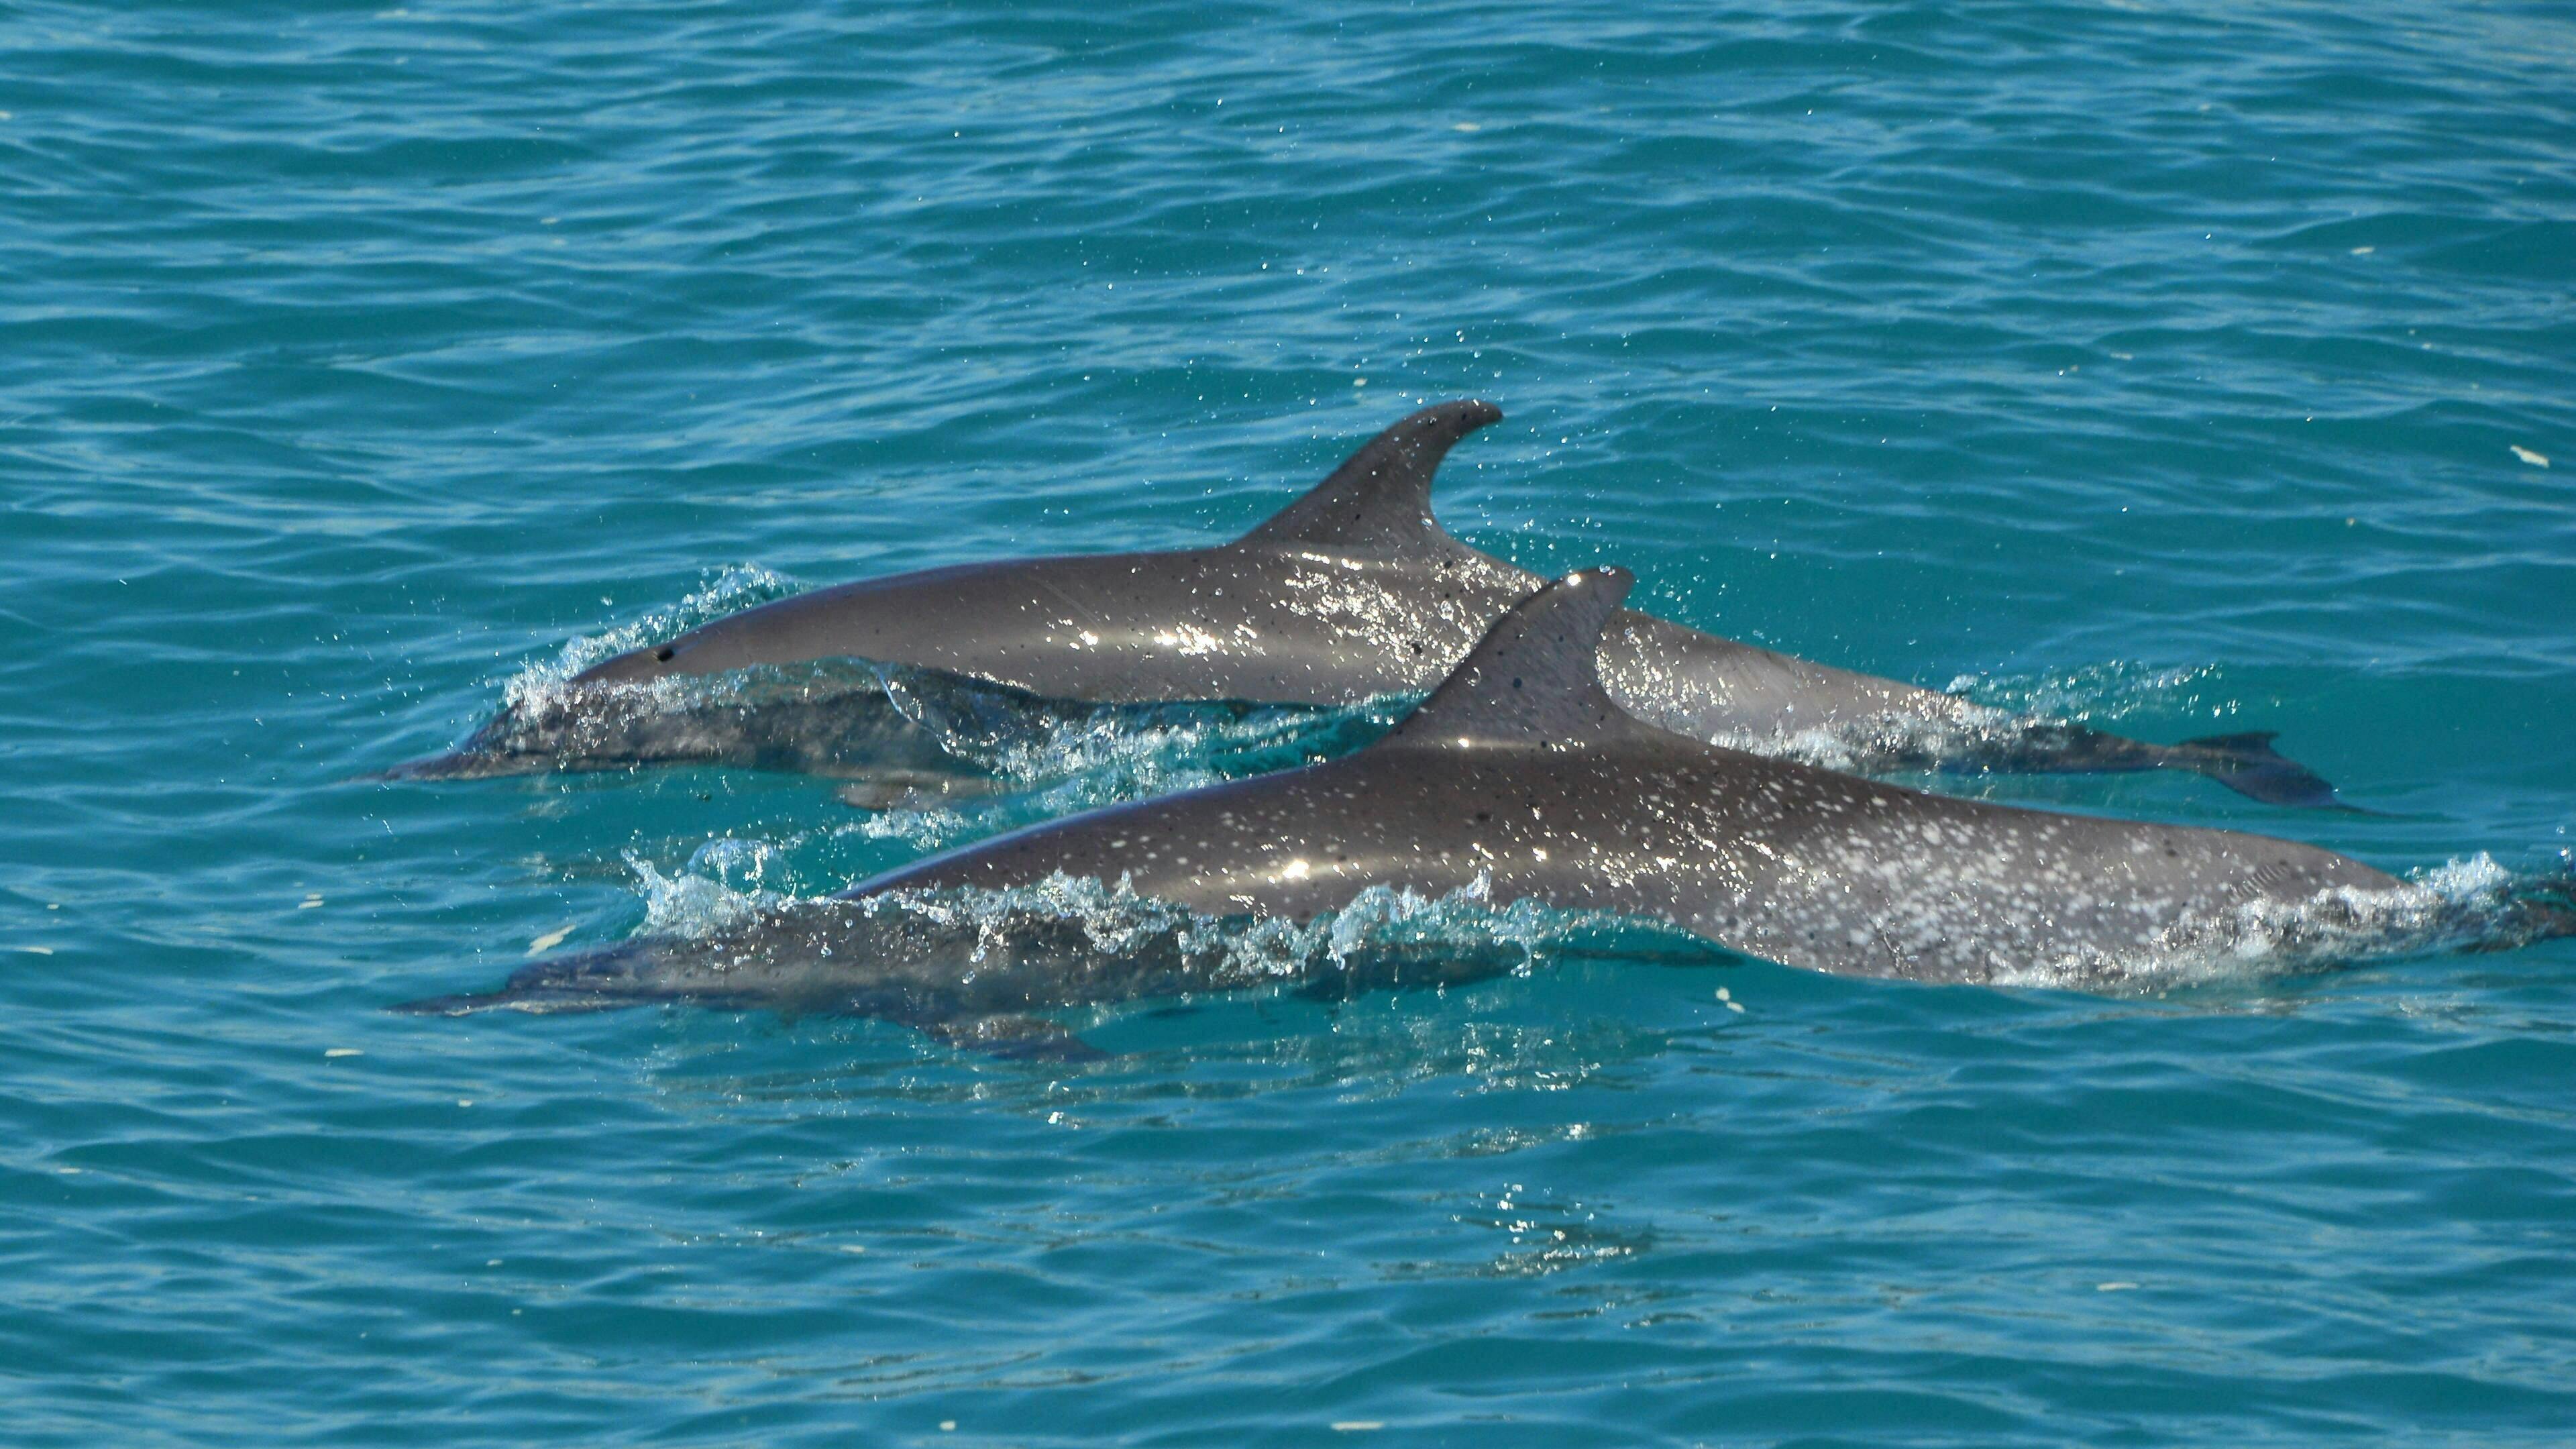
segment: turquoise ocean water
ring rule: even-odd
[[[447,3],[194,6],[0,2],[0,1441],[15,1445],[2567,1444],[2576,1434],[2576,945],[2401,957],[2118,996],[1837,980],[1613,932],[1484,985],[1320,1005],[1283,996],[1105,1015],[1096,1066],[1000,1064],[880,1023],[682,1010],[423,1020],[383,1008],[762,891],[820,893],[1013,819],[1238,768],[1278,742],[1192,726],[1078,742],[1073,780],[994,811],[862,816],[814,780],[715,770],[430,786],[347,781],[461,739],[516,683],[796,587],[991,556],[1181,545],[1242,530],[1418,402],[1481,394],[1511,416],[1459,448],[1439,500],[1457,534],[1535,569],[1626,563],[1648,608],[1779,649],[2162,739],[2264,727],[2374,814],[2271,810],[2188,776],[1931,781],[2000,800],[2277,831],[2438,881],[2565,871],[2576,777],[2576,23],[2556,4],[2134,4],[1171,6]]]

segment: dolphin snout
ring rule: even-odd
[[[551,757],[504,754],[470,747],[443,754],[407,761],[382,771],[350,777],[352,782],[476,779],[542,773],[557,767]]]

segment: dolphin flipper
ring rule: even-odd
[[[2172,764],[2201,774],[2245,796],[2267,804],[2316,808],[2340,806],[2335,786],[2306,767],[2272,749],[2275,731],[2257,731],[2192,738],[2174,746]]]

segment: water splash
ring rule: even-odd
[[[1031,885],[1002,888],[955,887],[932,891],[891,891],[850,903],[869,916],[909,915],[939,926],[969,928],[978,939],[977,960],[1042,927],[1076,926],[1093,953],[1110,958],[1134,957],[1167,944],[1214,982],[1237,987],[1326,975],[1348,977],[1356,986],[1391,966],[1441,957],[1456,962],[1458,978],[1532,967],[1549,947],[1610,922],[1598,913],[1557,910],[1526,899],[1497,906],[1486,876],[1438,897],[1381,885],[1364,889],[1343,906],[1303,922],[1274,918],[1210,917],[1136,892],[1126,877],[1113,884],[1059,872]]]
[[[673,874],[629,856],[647,908],[635,940],[702,943],[738,960],[799,955],[821,942],[950,943],[961,982],[1032,956],[1124,963],[1159,958],[1179,962],[1192,989],[1228,990],[1302,981],[1336,994],[1387,986],[1467,981],[1530,968],[1552,948],[1619,922],[1597,913],[1560,910],[1526,900],[1497,905],[1486,877],[1439,896],[1384,886],[1366,888],[1341,907],[1302,921],[1244,916],[1212,917],[1137,892],[1125,877],[1115,883],[1060,873],[1027,885],[890,891],[862,898],[802,897],[706,873],[742,863],[758,847],[737,848],[719,861],[701,856]]]
[[[684,868],[667,875],[631,851],[623,857],[636,877],[646,914],[637,934],[689,940],[703,939],[748,926],[792,904],[796,898],[787,893],[762,889],[755,883],[744,889],[729,882],[722,875],[732,853],[716,847],[745,847],[751,852],[775,855],[775,846],[726,839],[701,848]]]
[[[673,604],[658,607],[621,624],[567,641],[552,660],[530,662],[504,683],[504,702],[513,709],[541,704],[576,675],[612,657],[667,640],[719,618],[800,592],[802,586],[785,576],[755,564],[743,563],[706,571],[701,586]]]
[[[2064,726],[2061,722],[2029,718],[1982,706],[1967,706],[1951,717],[1929,717],[1895,711],[1878,712],[1793,731],[1729,731],[1713,736],[1708,743],[1769,758],[1847,773],[1882,774],[1905,768],[1931,769],[1946,761],[1973,759],[2008,751],[2025,741],[2036,744]]]
[[[2155,666],[2132,661],[2108,661],[2067,670],[2032,674],[1964,673],[1954,678],[1944,690],[2002,713],[2076,722],[2117,718],[2146,709],[2178,709],[2189,715],[2234,716],[2240,705],[2233,697],[2207,698],[2199,687],[2217,681],[2220,672],[2215,666]]]
[[[881,810],[837,828],[839,833],[935,849],[971,835],[1325,760],[1357,750],[1389,729],[1411,708],[1411,697],[1391,696],[1344,707],[1210,703],[1096,705],[1024,700],[1014,710],[984,713],[962,726],[953,709],[919,707],[921,672],[880,668],[891,697],[933,735],[939,751],[992,782],[994,797],[974,802]],[[950,698],[963,682],[947,676]]]

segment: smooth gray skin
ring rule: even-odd
[[[1825,971],[1955,983],[2038,967],[2108,977],[2175,944],[2172,931],[2259,900],[2294,906],[2336,886],[2388,890],[2398,882],[2364,864],[2302,844],[2230,832],[2061,815],[1936,796],[1698,742],[1636,720],[1601,685],[1594,648],[1631,583],[1623,570],[1571,574],[1510,611],[1431,697],[1380,741],[1337,760],[1046,823],[882,875],[827,903],[704,943],[644,943],[529,968],[499,994],[419,1003],[419,1010],[618,1004],[667,998],[855,1012],[912,1022],[959,1041],[1019,1054],[1064,1054],[1075,1046],[1032,1012],[1170,993],[1237,988],[1281,979],[1175,943],[1104,950],[1060,914],[1024,913],[1017,932],[941,928],[907,912],[867,909],[931,892],[1028,890],[1062,877],[1091,877],[1206,917],[1307,922],[1378,886],[1439,898],[1476,887],[1497,907],[1526,899],[1563,910],[1659,919],[1740,952]],[[1465,979],[1503,968],[1494,960],[1448,952],[1354,985]]]
[[[672,708],[614,687],[844,657],[991,683],[1041,700],[1116,703],[1204,700],[1336,705],[1430,690],[1455,668],[1492,622],[1544,580],[1450,538],[1431,517],[1430,492],[1437,465],[1461,437],[1502,417],[1490,403],[1460,400],[1423,409],[1375,437],[1311,492],[1236,542],[1203,549],[976,563],[826,588],[754,608],[590,668],[539,715],[497,718],[455,755],[398,768],[396,776],[484,775],[683,761],[767,766],[849,776],[937,777],[942,765],[934,742],[904,739],[901,713],[858,692],[763,716],[725,707]],[[2019,722],[1955,696],[1797,659],[1622,609],[1603,638],[1600,667],[1612,697],[1639,718],[1698,739],[1762,746],[1812,729],[1831,733],[1852,768],[1876,772],[1913,768],[2079,771],[2191,770],[2272,803],[2329,804],[2333,787],[2267,748],[2270,735],[2235,735],[2157,746],[2073,725]]]

